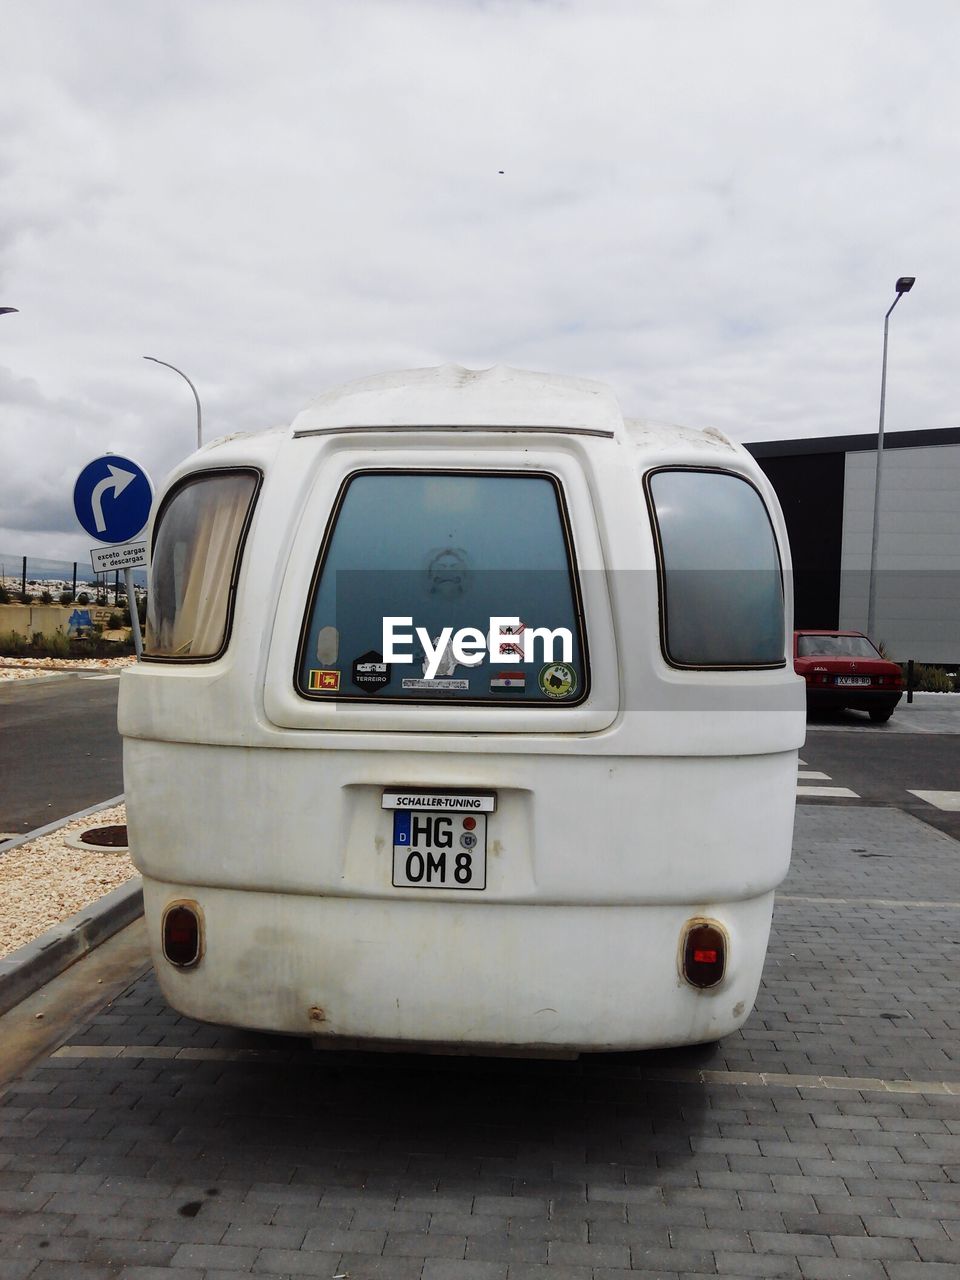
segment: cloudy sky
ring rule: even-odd
[[[919,278],[891,320],[887,430],[960,424],[960,129],[960,7],[951,0],[809,2],[642,0],[188,0],[0,0],[0,303],[20,310],[0,318],[0,554],[87,558],[91,540],[77,528],[70,493],[82,464],[110,449],[140,460],[157,484],[195,442],[195,408],[188,385],[143,354],[179,365],[199,387],[206,436],[285,423],[320,390],[365,373],[453,361],[477,368],[500,363],[600,378],[613,385],[627,414],[721,428],[741,440],[876,430],[883,318],[899,274]]]

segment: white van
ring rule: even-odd
[[[324,394],[286,429],[222,439],[196,452],[170,478],[152,519],[149,603],[143,661],[122,675],[119,713],[131,847],[144,879],[147,927],[161,988],[174,1008],[199,1019],[354,1044],[358,1041],[558,1050],[628,1049],[711,1041],[739,1027],[751,1012],[764,962],[775,889],[788,870],[805,700],[785,644],[792,631],[787,537],[775,494],[748,453],[718,433],[628,422],[603,384],[498,367],[480,372],[447,366],[364,379]]]

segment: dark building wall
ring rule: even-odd
[[[835,628],[839,626],[840,588],[845,466],[845,452],[830,452],[757,457],[757,461],[775,489],[783,511],[790,540],[794,575],[795,626],[799,628]]]

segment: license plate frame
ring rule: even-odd
[[[382,808],[392,810],[392,886],[399,889],[424,889],[481,892],[486,889],[487,865],[487,817],[496,808],[496,796],[491,794],[455,793],[393,788],[383,793]]]

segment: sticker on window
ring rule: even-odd
[[[551,476],[533,473],[485,472],[365,472],[355,473],[343,484],[323,546],[300,642],[297,687],[302,696],[372,701],[489,703],[501,706],[573,704],[585,696],[585,644],[577,578],[573,569],[568,520],[559,483]],[[541,676],[548,666],[554,674],[548,685]]]

